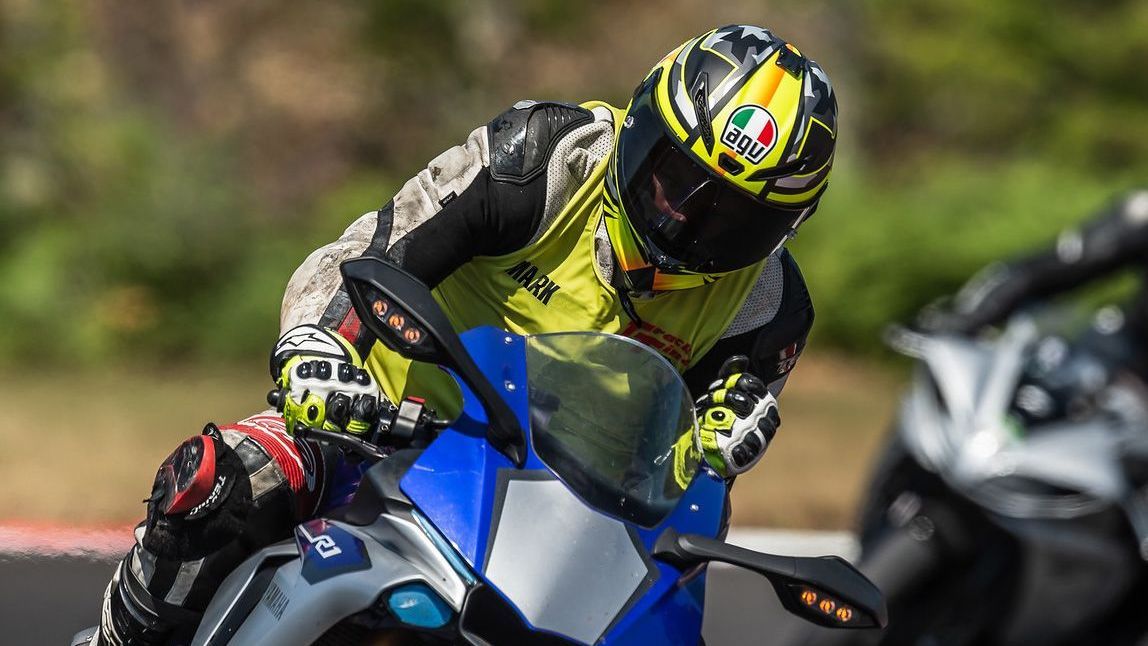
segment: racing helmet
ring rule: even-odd
[[[722,274],[755,265],[777,250],[814,211],[827,185],[833,159],[837,125],[837,106],[831,84],[823,69],[793,46],[759,26],[737,25],[718,28],[684,43],[661,60],[637,88],[618,127],[614,151],[607,170],[604,209],[607,230],[628,290],[659,291],[688,288],[716,280]]]

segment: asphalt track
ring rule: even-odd
[[[115,564],[106,554],[75,556],[32,554],[0,555],[0,645],[68,644],[73,633],[96,622],[100,595]],[[776,643],[777,638],[799,628],[799,622],[782,610],[767,582],[756,575],[725,566],[711,568],[707,599],[707,611],[703,633],[710,646]],[[751,536],[745,532],[731,536],[731,542],[779,553],[800,554],[849,553],[848,539],[841,536],[781,532]]]

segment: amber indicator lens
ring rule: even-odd
[[[376,317],[382,319],[388,310],[390,305],[385,301],[380,299],[381,300],[375,300],[372,304],[372,310]]]
[[[405,321],[405,317],[398,313],[393,313],[387,320],[387,324],[392,328],[397,331],[401,330],[403,328]]]
[[[857,620],[856,611],[853,607],[827,594],[823,591],[806,585],[793,585],[791,588],[802,605],[830,621],[839,624],[852,624]]]
[[[422,334],[420,330],[414,327],[408,327],[403,332],[403,336],[406,341],[413,344],[417,344],[422,338]]]

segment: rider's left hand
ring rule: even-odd
[[[344,431],[360,435],[366,433],[377,420],[380,407],[386,406],[387,402],[375,380],[367,370],[354,347],[333,330],[312,325],[303,325],[290,330],[281,337],[272,353],[271,370],[278,389],[269,393],[269,400],[284,417],[289,432],[293,432],[296,422],[330,431]]]
[[[780,425],[777,403],[761,379],[745,371],[749,359],[741,354],[726,360],[719,373],[719,378],[697,402],[700,448],[709,465],[723,477],[731,477],[746,471],[759,461]]]

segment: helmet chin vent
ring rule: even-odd
[[[744,172],[744,165],[734,159],[726,153],[721,153],[719,156],[719,166],[724,170],[734,175],[738,175]]]
[[[755,172],[748,177],[748,181],[761,181],[780,178],[801,172],[807,161],[803,159],[798,159],[791,162],[769,169],[761,169]]]

